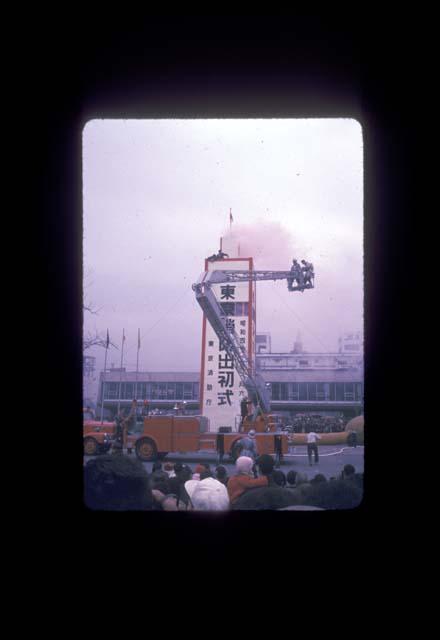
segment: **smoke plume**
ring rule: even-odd
[[[223,236],[224,247],[239,246],[239,257],[254,257],[254,268],[262,270],[290,270],[293,257],[302,258],[299,254],[300,248],[290,233],[279,223],[262,221],[254,225],[237,224]],[[238,257],[234,255],[229,257]]]

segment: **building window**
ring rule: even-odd
[[[302,366],[307,366],[309,365],[309,361],[307,360],[299,360],[299,365]]]
[[[184,383],[183,394],[184,399],[192,399],[193,389],[193,384],[191,383]]]
[[[298,383],[299,387],[299,398],[300,402],[301,400],[303,401],[308,399],[307,394],[307,383]]]
[[[288,399],[288,383],[281,383],[280,386],[280,399],[284,401],[287,401]]]
[[[168,382],[167,385],[167,396],[168,400],[174,400],[175,398],[176,391],[175,387],[175,383],[171,382]]]
[[[137,382],[139,383],[135,383],[135,391],[136,399],[146,399],[146,383],[144,382]]]
[[[356,385],[356,400],[361,401],[362,401],[363,397],[363,395],[362,384],[358,383]]]
[[[272,391],[272,400],[280,400],[280,387],[279,383],[272,383],[271,387]]]
[[[183,400],[183,383],[176,383],[176,390],[175,394],[176,400]]]
[[[167,383],[158,383],[157,386],[158,399],[166,399],[166,387]]]
[[[354,399],[354,383],[345,383],[345,394],[344,392],[345,398],[343,398],[347,401],[353,401]]]
[[[307,383],[307,386],[308,400],[315,400],[317,399],[316,394],[316,383]]]
[[[133,399],[134,397],[134,384],[132,383],[124,382],[126,383],[122,383],[121,395],[121,399]]]
[[[345,400],[344,393],[344,383],[335,383],[335,397],[336,395],[335,400],[338,401],[343,401]]]
[[[117,399],[118,397],[118,383],[114,382],[108,382],[104,383],[104,398],[107,399]]]
[[[328,383],[316,383],[316,400],[321,401],[330,399],[329,398],[329,387]]]
[[[197,400],[199,399],[199,383],[193,383],[193,398]]]
[[[299,390],[298,383],[289,383],[289,400],[299,400]]]

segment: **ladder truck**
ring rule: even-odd
[[[211,287],[217,284],[282,280],[287,280],[289,291],[301,291],[315,287],[311,281],[293,286],[291,271],[247,270],[215,270],[202,273],[198,281],[192,285],[196,298],[206,317],[227,354],[231,358],[247,392],[248,397],[254,408],[253,414],[244,417],[239,431],[247,432],[253,428],[256,432],[258,451],[285,453],[288,449],[288,441],[286,433],[279,433],[276,440],[272,434],[278,430],[274,419],[270,412],[270,398],[266,384],[263,378],[259,373],[254,371],[246,350],[241,344],[238,336],[233,329],[227,328],[225,314]],[[232,458],[236,456],[233,442],[232,446],[227,447]],[[271,445],[267,446],[269,442],[273,443],[274,452]]]
[[[218,433],[209,431],[209,422],[206,416],[146,416],[140,428],[136,424],[133,432],[128,432],[124,438],[124,447],[129,451],[134,450],[139,459],[146,462],[165,457],[169,452],[178,453],[216,452],[222,451],[234,461],[238,454],[236,445],[243,433],[252,429],[256,431],[257,447],[259,454],[267,453],[281,456],[288,451],[288,435],[278,430],[274,418],[270,414],[270,397],[264,380],[260,374],[254,371],[246,351],[240,344],[238,334],[226,327],[226,316],[211,287],[216,284],[287,279],[288,291],[303,291],[314,287],[312,282],[303,282],[293,287],[292,271],[281,271],[213,270],[202,273],[199,279],[192,287],[201,308],[228,355],[234,361],[234,365],[247,391],[249,399],[254,406],[254,412],[243,420],[239,432],[229,433]],[[87,436],[98,441],[104,435],[99,433],[91,433]]]

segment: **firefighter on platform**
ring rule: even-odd
[[[302,264],[303,262],[303,267],[301,267],[303,273],[304,285],[309,284],[313,286],[314,271],[313,264],[304,260],[301,260]]]
[[[219,249],[218,253],[210,256],[206,259],[209,261],[221,260],[225,258],[230,256],[224,252],[220,249]]]
[[[293,290],[293,284],[296,279],[299,290],[303,290],[302,288],[304,284],[304,279],[302,270],[297,260],[293,259],[292,265],[290,271],[291,275],[288,279],[288,288],[290,291]]]

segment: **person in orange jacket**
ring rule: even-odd
[[[229,479],[227,487],[228,493],[232,505],[246,490],[258,487],[263,487],[268,485],[268,480],[266,476],[254,478],[253,475],[253,468],[254,462],[252,458],[245,456],[240,456],[236,462],[236,469],[237,473]]]

